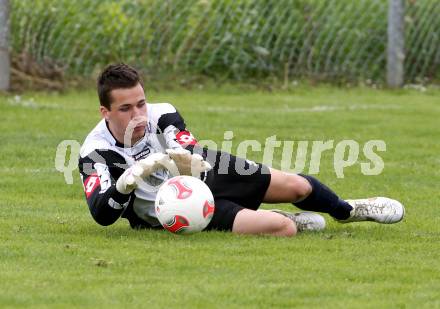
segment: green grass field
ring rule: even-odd
[[[386,165],[379,176],[366,176],[361,173],[360,163],[366,160],[361,155],[358,163],[344,170],[345,178],[337,178],[333,166],[333,152],[324,152],[318,177],[346,199],[382,195],[399,199],[407,207],[404,222],[388,226],[371,223],[340,225],[327,216],[329,229],[322,233],[302,234],[290,239],[233,235],[229,233],[211,232],[188,236],[176,236],[164,231],[132,231],[124,219],[109,227],[98,226],[89,215],[77,169],[73,185],[67,185],[62,174],[54,169],[56,146],[64,139],[82,140],[99,119],[97,100],[93,91],[62,94],[29,94],[19,97],[0,95],[0,245],[0,307],[111,308],[204,308],[208,307],[229,308],[315,307],[337,308],[440,308],[440,221],[439,217],[440,149],[440,91],[431,89],[423,93],[412,90],[393,92],[367,89],[303,88],[289,92],[264,92],[231,87],[205,90],[155,91],[147,94],[150,102],[170,102],[177,106],[196,137],[221,142],[225,131],[234,130],[233,151],[244,138],[263,141],[276,133],[278,140],[355,140],[361,144],[374,138],[386,141],[387,151],[380,154]],[[276,151],[274,166],[279,166],[281,151]],[[253,153],[250,159],[261,160],[263,154]],[[294,209],[286,204],[283,209]]]

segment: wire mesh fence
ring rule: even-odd
[[[150,74],[165,72],[183,72],[187,74],[201,74],[217,77],[239,79],[273,76],[286,80],[301,78],[314,78],[322,80],[348,80],[381,82],[385,79],[387,30],[387,0],[341,0],[335,1],[313,0],[84,0],[11,0],[11,41],[14,66],[21,71],[34,73],[49,77],[58,75],[87,77],[93,75],[105,65],[112,62],[121,61],[132,64]],[[405,78],[408,82],[440,79],[440,0],[405,0]]]

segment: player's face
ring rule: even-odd
[[[143,137],[145,133],[147,122],[147,113],[145,93],[141,85],[137,84],[134,88],[125,88],[115,89],[111,91],[111,106],[110,110],[102,106],[100,110],[103,117],[107,120],[110,130],[116,139],[121,143],[133,145]]]

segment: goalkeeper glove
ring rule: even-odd
[[[167,154],[159,153],[154,153],[146,158],[138,161],[134,163],[134,165],[127,169],[119,178],[116,183],[116,190],[123,194],[127,194],[131,192],[138,187],[138,185],[144,178],[149,176],[156,171],[161,168],[167,169],[172,173],[177,173],[177,167]]]
[[[198,154],[191,154],[191,152],[185,149],[167,149],[166,151],[169,156],[173,161],[178,170],[178,174],[173,173],[170,169],[170,171],[174,176],[179,175],[188,175],[200,178],[200,173],[208,171],[212,169],[211,165],[206,161],[204,161],[202,156]]]

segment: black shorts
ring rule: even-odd
[[[235,217],[239,211],[245,208],[254,210],[258,209],[270,184],[271,176],[269,168],[267,166],[243,159],[224,152],[211,151],[205,150],[203,155],[206,159],[214,168],[207,173],[205,181],[213,194],[215,202],[215,211],[212,219],[206,230],[227,230],[231,231]]]

